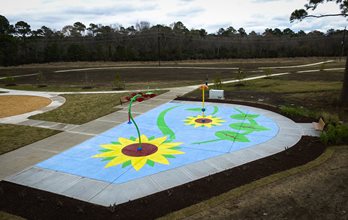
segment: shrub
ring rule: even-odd
[[[282,113],[290,117],[293,116],[300,116],[307,117],[315,119],[320,119],[318,118],[322,117],[326,124],[338,124],[339,122],[339,117],[337,114],[333,114],[328,112],[321,112],[313,111],[303,107],[295,107],[285,106],[281,106],[280,109]]]
[[[125,89],[125,83],[123,82],[119,73],[116,73],[115,76],[114,80],[112,84],[114,90],[121,90]]]
[[[46,78],[45,77],[41,71],[39,72],[38,73],[37,78],[36,78],[38,86],[43,86],[45,83]]]
[[[321,141],[325,144],[328,145],[347,144],[348,144],[348,125],[340,124],[335,124],[337,125],[332,124],[328,124],[325,130],[326,131],[323,131],[320,137]]]
[[[218,76],[214,79],[214,83],[213,88],[216,89],[222,89],[222,83],[221,78],[222,77]]]
[[[246,76],[245,75],[244,71],[243,71],[239,68],[237,72],[236,78],[239,82],[234,86],[243,86],[245,85],[245,81],[244,80]]]
[[[320,114],[320,118],[321,116],[324,120],[326,124],[334,124],[334,125],[338,124],[340,120],[339,121],[339,116],[336,114],[332,114],[327,112],[323,112]]]
[[[317,118],[318,114],[316,112],[310,111],[310,110],[303,107],[296,107],[284,106],[280,106],[280,109],[282,113],[290,117],[296,116],[300,116],[312,118]]]
[[[266,75],[266,79],[270,79],[272,74],[273,74],[273,69],[269,68],[263,70],[265,75]]]

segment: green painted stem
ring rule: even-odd
[[[244,114],[246,114],[240,110],[236,108],[233,109],[237,110],[239,113]]]
[[[139,129],[135,121],[132,116],[131,111],[131,107],[133,102],[136,101],[137,98],[141,96],[142,95],[137,94],[139,95],[136,95],[132,98],[131,98],[128,110],[128,112],[130,119],[134,124],[136,128],[138,134],[139,144],[139,145],[138,149],[141,150],[142,150],[141,136],[140,133]]]
[[[221,141],[223,139],[216,139],[207,141],[199,142],[195,142],[191,144],[201,144],[213,142]]]
[[[167,113],[175,108],[180,107],[178,106],[174,106],[165,110],[160,113],[157,119],[157,125],[160,130],[161,131],[163,135],[167,135],[169,136],[169,140],[168,141],[170,142],[175,139],[175,134],[169,127],[166,123],[165,120],[165,116]]]

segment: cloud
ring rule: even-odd
[[[29,0],[18,0],[14,1],[0,0],[1,10],[0,14],[4,15],[13,24],[21,20],[25,21],[31,25],[32,29],[37,29],[44,25],[53,29],[59,30],[64,26],[79,21],[85,24],[93,23],[106,25],[115,24],[120,24],[126,27],[134,24],[138,21],[149,21],[153,25],[160,24],[169,25],[174,21],[182,21],[186,27],[196,29],[204,28],[210,33],[214,33],[220,28],[225,28],[232,26],[237,29],[242,26],[248,33],[252,30],[259,32],[263,32],[265,28],[278,28],[282,29],[290,27],[293,31],[302,29],[306,31],[317,29],[343,29],[347,20],[343,18],[317,19],[306,19],[302,22],[289,23],[289,16],[293,10],[300,7],[304,4],[302,0],[246,0],[240,1],[222,0],[137,0],[97,0]],[[326,3],[325,7],[321,7],[316,10],[317,13],[334,13],[338,11],[338,5]]]
[[[201,8],[185,8],[187,9],[183,9],[177,10],[173,12],[170,12],[166,15],[173,17],[180,17],[193,16],[205,11],[205,9]]]
[[[212,30],[213,33],[216,33],[220,28],[224,28],[225,29],[229,27],[230,26],[232,25],[229,23],[222,23],[224,24],[219,24],[209,25],[207,26],[207,30]]]
[[[130,5],[118,5],[99,7],[76,7],[65,9],[61,12],[64,14],[85,15],[93,16],[93,15],[97,16],[102,15],[107,15],[109,16],[117,14],[127,14],[135,12],[143,11],[154,10],[156,9],[157,5],[153,4],[149,4],[140,6]]]
[[[251,3],[260,3],[275,2],[279,2],[279,0],[251,0]]]

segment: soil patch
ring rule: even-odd
[[[0,101],[1,105],[0,112],[0,118],[12,116],[21,114],[33,111],[39,109],[48,105],[51,103],[51,100],[47,98],[35,96],[13,95],[2,95],[4,96],[0,96]]]
[[[297,166],[302,165],[318,157],[325,150],[325,146],[316,138],[310,137],[303,137],[298,144],[280,153],[245,164],[220,173],[219,173],[164,191],[123,204],[106,207],[95,205],[59,195],[19,185],[4,181],[0,182],[0,208],[5,211],[31,219],[136,219],[140,216],[144,219],[153,219],[197,203],[235,188],[272,174]]]

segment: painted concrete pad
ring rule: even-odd
[[[272,119],[256,114],[245,109],[207,104],[206,109],[207,119],[212,123],[197,123],[197,115],[201,114],[199,103],[189,104],[173,103],[164,104],[146,113],[135,118],[139,125],[141,134],[145,136],[143,141],[156,145],[154,154],[143,157],[128,155],[118,149],[125,148],[127,144],[136,143],[137,132],[133,124],[124,123],[117,126],[111,123],[95,121],[71,130],[96,134],[98,131],[112,127],[114,127],[48,160],[38,164],[38,167],[55,170],[111,183],[121,183],[185,165],[249,147],[272,139],[278,132],[278,126]],[[103,167],[114,164],[108,168]],[[93,158],[99,154],[98,158]]]
[[[127,121],[117,125],[101,121],[96,121],[85,126],[71,131],[80,132],[86,131],[81,129],[97,129],[96,134],[100,128],[105,131],[77,144],[73,147],[48,159],[37,164],[32,168],[49,173],[42,176],[42,184],[30,182],[32,177],[39,174],[24,175],[21,179],[20,185],[28,178],[28,182],[34,187],[102,205],[118,204],[145,196],[189,182],[281,151],[296,144],[302,135],[301,128],[295,123],[275,113],[260,109],[237,105],[210,103],[206,104],[203,118],[200,103],[174,101],[154,108],[135,118],[140,130],[142,142],[142,150],[137,150],[139,139],[134,124],[128,124]],[[74,184],[63,190],[56,187],[50,187],[50,178],[58,178],[53,175],[64,176],[62,181],[69,182],[70,177]],[[13,182],[18,182],[15,175],[7,179]],[[104,122],[107,127],[102,127]]]

